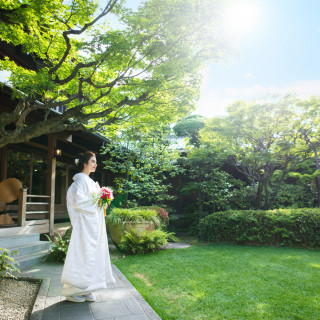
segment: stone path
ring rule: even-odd
[[[95,292],[96,302],[91,302],[75,303],[66,301],[64,296],[61,296],[62,285],[60,281],[63,265],[60,263],[45,262],[23,270],[21,276],[43,279],[32,313],[31,320],[162,320],[139,293],[114,265],[113,269],[116,282],[112,287]]]

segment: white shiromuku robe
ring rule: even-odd
[[[107,288],[107,285],[115,282],[112,272],[109,253],[104,214],[103,209],[94,204],[94,200],[92,194],[100,189],[99,184],[94,182],[89,176],[83,173],[78,173],[73,178],[74,181],[67,191],[67,207],[71,223],[73,228],[70,242],[62,274],[61,281],[64,285],[62,291],[63,296],[80,295],[84,295],[99,289]]]

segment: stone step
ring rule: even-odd
[[[16,260],[19,264],[18,268],[21,270],[28,267],[32,266],[47,260],[49,254],[49,250],[42,250],[44,251],[29,254],[21,256],[16,258]]]
[[[40,252],[51,249],[50,248],[50,242],[48,241],[39,241],[31,243],[30,243],[23,245],[15,246],[8,248],[13,251],[15,250],[19,252],[13,257],[17,258],[21,256],[22,256],[38,252]]]
[[[39,241],[40,237],[40,235],[38,234],[23,234],[25,235],[21,235],[9,237],[0,237],[0,248],[8,248],[15,247],[20,245],[24,246],[22,245],[33,243]]]

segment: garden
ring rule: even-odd
[[[162,319],[196,320],[229,319],[311,319],[319,319],[320,313],[319,288],[320,282],[319,278],[320,258],[319,251],[287,248],[226,245],[211,245],[196,246],[180,250],[165,250],[152,254],[132,256],[116,261],[115,264],[154,309]]]
[[[29,57],[34,68],[24,68],[24,63],[1,54],[0,71],[10,72],[9,83],[0,85],[9,98],[0,119],[0,151],[15,143],[24,151],[23,143],[29,143],[38,149],[40,145],[31,140],[41,137],[49,143],[48,135],[56,133],[70,147],[65,158],[68,167],[75,169],[69,132],[82,130],[103,137],[99,156],[104,172],[103,179],[113,191],[114,198],[107,208],[105,221],[110,242],[116,247],[111,253],[112,261],[129,280],[163,320],[264,319],[313,320],[320,319],[320,109],[319,95],[301,99],[293,95],[273,96],[250,101],[235,101],[229,104],[223,116],[206,117],[193,113],[199,98],[203,71],[209,64],[222,60],[232,60],[234,54],[223,26],[223,1],[203,0],[146,0],[135,10],[122,1],[109,0],[104,8],[99,1],[86,0],[62,1],[24,1],[17,3],[0,0],[2,6],[1,41],[16,47]],[[13,253],[0,247],[0,271],[2,284],[14,281],[20,270]],[[47,238],[51,243],[50,260],[64,263],[72,231],[71,227],[65,234]],[[180,249],[166,249],[171,242],[189,243],[191,247]],[[68,172],[63,172],[62,178],[68,183]],[[33,283],[33,293],[39,289],[39,283]],[[105,19],[109,13],[113,19]],[[3,165],[1,174],[7,169]],[[213,3],[215,15],[211,11]]]

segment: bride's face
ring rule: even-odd
[[[96,157],[94,156],[92,156],[89,160],[87,164],[85,162],[84,165],[84,170],[89,173],[94,172],[96,171],[97,163]]]

